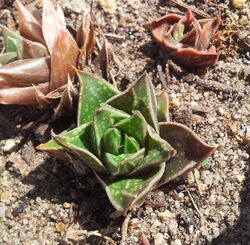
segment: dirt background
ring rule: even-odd
[[[188,0],[184,1],[188,6],[199,11],[197,17],[204,12],[212,16],[221,15],[223,22],[214,43],[222,53],[217,64],[205,71],[198,70],[188,71],[179,68],[170,62],[168,71],[166,67],[167,58],[152,39],[149,30],[150,22],[168,12],[184,13],[186,9],[172,1],[154,0],[134,1],[130,0],[116,1],[117,9],[111,14],[104,11],[97,1],[60,1],[56,2],[63,8],[69,25],[76,26],[80,20],[82,11],[91,7],[95,22],[102,30],[121,63],[121,72],[114,78],[122,91],[145,70],[149,73],[157,91],[161,91],[167,76],[167,87],[170,99],[172,121],[181,122],[189,126],[207,142],[219,146],[206,165],[187,177],[176,182],[149,193],[145,204],[138,209],[130,212],[127,219],[110,220],[109,216],[114,210],[101,187],[94,182],[92,176],[78,176],[68,163],[63,162],[35,150],[36,145],[48,139],[52,127],[57,133],[76,122],[74,117],[60,121],[51,122],[51,111],[42,111],[34,108],[17,106],[0,106],[0,244],[20,245],[55,244],[168,244],[172,245],[191,244],[225,244],[250,245],[250,179],[249,175],[250,101],[249,77],[250,69],[250,5],[248,1],[241,10],[235,9],[229,1],[198,1]],[[11,0],[0,0],[0,22],[13,29],[17,29],[15,3]],[[23,2],[32,9],[41,7],[41,1],[27,1]]]

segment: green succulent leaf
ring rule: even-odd
[[[167,93],[164,90],[162,93],[157,96],[157,117],[159,122],[165,122],[169,121],[169,101]]]
[[[137,167],[140,162],[143,158],[145,154],[145,148],[143,148],[138,151],[138,152],[130,154],[126,154],[115,155],[108,153],[104,153],[104,155],[103,160],[105,165],[111,173],[113,175],[126,175],[130,173],[135,167]]]
[[[166,166],[164,174],[161,180],[158,185],[159,186],[164,184],[186,173],[191,170],[200,165],[202,161],[208,157],[213,151],[215,147],[208,145],[201,140],[194,132],[185,126],[181,124],[177,123],[160,123],[160,133],[161,137],[171,144],[177,152],[173,157],[166,162]]]
[[[53,135],[53,139],[60,145],[64,147],[67,152],[74,155],[80,160],[81,160],[88,166],[95,171],[101,173],[107,173],[106,169],[101,162],[95,155],[91,153],[91,146],[89,145],[90,141],[89,142],[90,135],[91,125],[90,123],[86,123],[62,135]]]
[[[145,146],[147,150],[147,153],[138,166],[138,167],[133,170],[130,174],[133,175],[142,174],[140,173],[146,172],[152,169],[158,165],[166,161],[173,156],[176,152],[174,148],[166,141],[159,136],[152,127],[148,125],[148,136],[147,143]]]
[[[80,81],[80,91],[78,107],[78,126],[84,123],[86,123],[92,121],[95,111],[100,105],[100,104],[105,102],[110,98],[118,93],[118,91],[111,85],[106,81],[101,78],[98,77],[88,73],[80,71],[77,72],[77,73],[79,81]]]
[[[91,141],[94,152],[96,153],[99,158],[101,158],[101,141],[104,134],[109,128],[113,127],[113,125],[117,122],[121,120],[129,117],[130,116],[126,113],[120,110],[114,108],[109,105],[105,104],[101,104],[100,108],[98,108],[95,112],[94,119],[92,124],[91,133]]]
[[[164,171],[164,164],[162,164],[156,168],[152,171],[147,173],[140,176],[135,176],[125,177],[123,176],[115,178],[110,178],[104,175],[96,174],[97,178],[105,189],[110,200],[112,204],[121,214],[125,215],[128,210],[130,206],[138,206],[144,201],[146,194],[156,186],[158,182],[161,178]]]
[[[53,139],[52,139],[46,143],[42,144],[41,144],[35,148],[38,150],[47,152],[60,159],[65,159],[66,157],[65,152],[66,154],[65,148],[59,144]],[[60,134],[62,135],[67,132],[65,131]]]
[[[14,52],[18,53],[19,51],[17,45],[17,41],[21,41],[22,39],[22,37],[16,33],[12,31],[6,27],[2,25],[0,25],[0,28],[1,26],[4,42],[4,47],[5,45],[6,52]]]
[[[158,132],[159,129],[157,119],[157,109],[156,98],[153,86],[146,73],[144,73],[130,88],[123,92],[111,98],[107,103],[112,106],[116,108],[126,112],[132,115],[132,111],[136,110],[140,111],[147,122],[149,124]]]
[[[17,53],[15,52],[7,52],[9,53],[4,53],[0,54],[0,65],[4,65],[10,62],[15,60],[17,57]]]
[[[114,128],[110,128],[104,133],[102,143],[102,148],[104,152],[110,153],[118,156],[122,141],[122,135],[120,131],[118,129]]]
[[[143,146],[145,142],[147,134],[147,123],[142,115],[139,111],[134,111],[132,116],[129,117],[125,119],[121,120],[114,125],[114,127],[120,130],[130,136],[134,138],[138,141],[141,146]]]
[[[184,32],[185,26],[182,24],[177,24],[175,28],[174,29],[173,33],[174,39],[178,41],[178,42],[182,39]]]
[[[125,133],[124,144],[124,153],[128,154],[130,153],[134,153],[140,150],[140,146],[139,144],[134,137],[127,136]]]

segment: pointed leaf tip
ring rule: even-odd
[[[19,0],[16,0],[19,18],[18,17],[19,25],[19,29],[22,36],[32,41],[39,42],[43,44],[45,44],[44,38],[43,36],[41,24],[38,21],[28,10]]]
[[[214,151],[215,147],[209,145],[205,143],[190,129],[182,124],[169,122],[170,123],[160,123],[160,133],[161,137],[171,144],[171,146],[178,152],[166,162],[166,166],[164,174],[158,186],[162,185],[176,178],[185,174],[201,164],[202,161],[206,158]]]

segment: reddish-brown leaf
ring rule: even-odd
[[[206,67],[214,64],[217,62],[219,55],[218,53],[201,52],[192,48],[183,48],[185,49],[180,49],[172,52],[171,55],[176,62],[181,65],[187,67],[192,67],[196,68],[201,67]]]
[[[46,47],[43,44],[36,42],[31,41],[27,39],[23,38],[23,39],[17,42],[18,48],[19,46],[21,50],[19,50],[21,60],[22,59],[39,58],[48,56],[48,51]]]
[[[52,49],[55,41],[57,38],[58,34],[60,30],[66,30],[65,23],[63,19],[62,18],[61,13],[58,14],[50,0],[44,0],[43,3],[43,12],[42,27],[44,38],[45,40],[49,51],[51,52]]]
[[[21,87],[1,88],[0,91],[0,104],[8,104],[27,105],[33,105],[37,104],[37,96],[36,91],[39,90],[43,93],[47,94],[49,86],[49,83],[46,83],[39,85],[36,87],[32,86],[26,87]]]
[[[42,57],[44,58],[31,59],[19,60],[0,67],[0,85],[9,86],[14,87],[12,86],[22,87],[29,86],[33,84],[37,84],[41,83],[48,82],[50,78],[50,58],[48,57]]]
[[[161,44],[159,45],[164,45],[164,38],[165,34],[169,31],[170,26],[179,21],[182,17],[181,15],[173,14],[167,14],[159,19],[152,22],[151,27],[151,32],[153,36],[157,43]]]
[[[71,79],[74,76],[75,72],[74,67],[76,67],[78,59],[79,53],[79,49],[75,41],[71,35],[67,30],[60,30],[53,46],[51,54],[51,76],[50,89],[51,91],[67,83],[68,79],[68,75],[69,73]]]
[[[19,29],[22,36],[32,41],[39,42],[45,44],[44,37],[43,38],[42,28],[40,24],[34,16],[27,10],[25,6],[23,6],[21,2],[18,0],[16,0],[17,4],[18,13],[19,17]]]
[[[196,49],[201,51],[205,50],[209,47],[211,40],[213,37],[219,26],[221,22],[221,18],[219,16],[211,20],[204,25],[200,35],[197,43],[195,47]]]

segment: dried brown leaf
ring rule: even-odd
[[[108,74],[109,58],[108,44],[106,39],[104,39],[104,42],[99,54],[98,59],[99,65],[101,70],[102,76],[104,79],[108,80],[109,72]]]
[[[18,13],[19,17],[19,29],[22,36],[32,41],[39,42],[45,44],[45,41],[43,35],[42,28],[39,22],[38,21],[27,9],[19,0],[16,0],[17,4]]]
[[[75,41],[71,35],[67,30],[62,30],[62,28],[59,32],[52,49],[51,60],[51,74],[50,91],[51,91],[67,83],[68,79],[68,75],[69,73],[71,79],[75,75],[75,71],[74,67],[76,67],[79,55],[79,49]]]
[[[62,18],[60,11],[59,9],[59,15],[58,13],[55,9],[53,5],[50,0],[44,0],[43,3],[43,12],[42,27],[44,38],[45,40],[49,51],[51,51],[54,45],[54,43],[57,38],[58,34],[60,30],[66,30],[65,26],[65,22]]]
[[[76,38],[78,46],[81,48],[81,58],[84,64],[86,64],[88,63],[88,59],[94,49],[95,41],[94,25],[89,13],[85,12],[84,11],[82,18],[82,22],[77,32],[77,34]]]
[[[73,100],[72,96],[75,96],[76,94],[75,88],[74,88],[72,83],[70,79],[71,78],[68,78],[68,82],[67,87],[64,91],[59,104],[55,111],[55,116],[56,118],[60,118],[64,116],[71,115],[73,107]]]
[[[35,99],[36,103],[34,104],[37,104],[39,108],[45,108],[49,105],[49,101],[46,97],[44,93],[38,88],[35,86],[33,86],[35,91]]]

